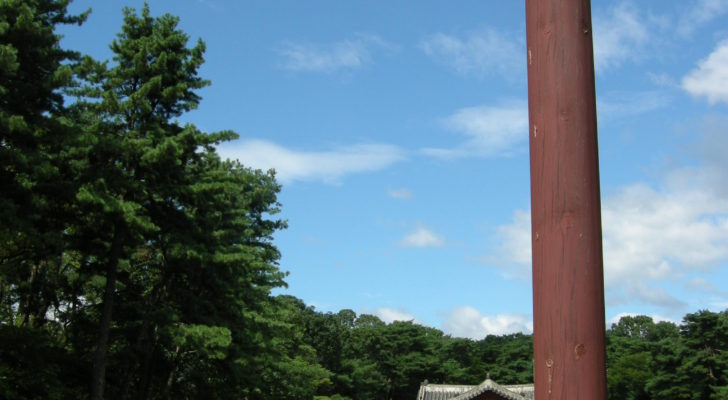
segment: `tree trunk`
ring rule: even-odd
[[[169,400],[172,400],[171,393],[171,389],[174,382],[174,377],[178,362],[177,358],[179,354],[180,350],[180,346],[176,346],[174,357],[175,361],[173,366],[169,374],[166,384],[165,392],[166,396]]]
[[[155,320],[154,325],[150,322],[149,318],[145,318],[139,343],[144,343],[145,350],[144,357],[141,368],[141,377],[138,395],[140,400],[145,400],[148,398],[151,384],[151,380],[153,357],[158,347],[158,338],[157,331],[159,324]],[[159,284],[154,286],[151,297],[151,301],[148,305],[148,309],[155,309],[160,306],[161,299],[166,290],[166,284],[170,275],[167,263],[166,262],[166,252],[162,246],[163,271],[163,275]]]
[[[103,306],[96,348],[93,360],[92,373],[92,377],[91,400],[101,400],[104,398],[105,376],[108,343],[115,292],[118,268],[118,264],[123,245],[123,239],[121,231],[120,224],[116,224],[107,266],[107,271],[106,282],[103,299]]]
[[[154,332],[149,332],[154,330],[146,320],[142,329],[142,337],[140,341],[140,347],[144,347],[143,358],[140,369],[141,374],[139,388],[137,394],[139,400],[145,400],[148,398],[151,380],[152,360],[157,347],[156,338]]]
[[[21,327],[25,327],[32,326],[31,321],[31,317],[32,309],[34,302],[34,295],[33,291],[34,289],[37,271],[38,267],[34,262],[30,270],[30,275],[28,279],[28,284],[27,293],[24,301],[20,303],[18,308],[22,316],[22,321],[20,325]]]
[[[0,276],[0,323],[4,324],[8,324],[15,325],[16,318],[15,314],[12,309],[11,291],[7,282],[4,277]]]

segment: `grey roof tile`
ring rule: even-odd
[[[421,386],[416,400],[471,400],[483,393],[487,392],[496,393],[508,400],[533,400],[534,387],[532,384],[516,385],[500,385],[489,379],[487,379],[479,385],[454,385],[430,384],[425,381]]]

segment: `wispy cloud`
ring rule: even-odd
[[[722,41],[716,48],[707,58],[699,62],[697,68],[690,72],[682,81],[682,88],[692,95],[698,97],[705,97],[711,105],[720,101],[728,103],[728,41]]]
[[[373,52],[384,49],[393,49],[394,47],[376,35],[360,35],[355,38],[328,44],[285,42],[278,47],[277,52],[283,59],[282,67],[289,70],[304,72],[332,72],[347,69],[357,69],[372,62]]]
[[[489,27],[462,37],[440,33],[433,34],[421,41],[420,48],[424,53],[441,63],[446,64],[460,74],[481,77],[500,75],[510,78],[523,75],[525,65],[524,46],[514,37],[510,37]]]
[[[215,11],[223,11],[224,9],[218,2],[209,0],[197,0],[198,3],[208,7],[209,8]]]
[[[685,288],[701,296],[707,297],[708,299],[707,303],[713,308],[720,310],[728,309],[728,289],[716,285],[716,283],[722,283],[722,281],[711,281],[701,277],[697,277],[690,280],[685,284]]]
[[[608,296],[608,303],[617,305],[641,303],[659,307],[664,310],[668,310],[674,314],[688,311],[688,303],[673,295],[657,283],[647,284],[643,282],[628,282],[623,285],[617,286],[613,285],[610,289]]]
[[[677,26],[677,33],[683,36],[688,36],[701,26],[719,17],[728,12],[728,0],[697,0],[688,5],[685,12],[680,15]]]
[[[648,72],[647,75],[648,79],[655,85],[659,87],[670,88],[676,88],[680,86],[679,84],[673,77],[666,73],[660,73]]]
[[[706,279],[702,278],[692,278],[686,285],[686,287],[692,290],[705,292],[712,293],[717,293],[722,292],[714,284]]]
[[[406,154],[400,147],[384,144],[359,144],[335,148],[327,151],[304,151],[290,149],[269,141],[259,140],[245,140],[223,144],[218,150],[223,158],[237,159],[246,166],[266,170],[271,168],[275,169],[278,180],[284,183],[296,181],[317,181],[327,183],[339,183],[343,177],[352,174],[370,172],[381,170],[406,159]]]
[[[663,108],[669,105],[672,100],[669,95],[659,91],[654,91],[632,92],[624,91],[622,92],[609,92],[599,97],[597,101],[598,120],[601,122],[614,120],[643,114]]]
[[[627,2],[621,2],[603,15],[596,15],[593,19],[593,33],[595,68],[598,74],[610,68],[618,67],[625,61],[637,59],[643,54],[642,50],[649,41],[650,37],[646,18],[640,16],[636,7]]]
[[[421,151],[427,155],[443,158],[454,158],[474,156],[484,156],[511,155],[520,144],[525,141],[528,135],[528,116],[527,103],[523,101],[511,101],[499,106],[481,106],[464,108],[458,111],[443,121],[446,128],[464,135],[466,139],[463,143],[451,148],[426,148]]]
[[[470,338],[476,340],[482,339],[488,335],[501,335],[521,332],[530,334],[533,330],[533,324],[531,320],[524,315],[512,314],[500,314],[493,316],[484,315],[474,308],[469,306],[462,306],[454,309],[447,313],[441,329],[447,334],[458,337]]]
[[[387,193],[389,197],[396,199],[403,200],[408,200],[412,198],[412,193],[409,189],[405,188],[399,188],[397,189],[389,189]]]
[[[710,116],[703,119],[700,123],[700,129],[703,133],[692,149],[691,154],[703,162],[698,169],[692,168],[684,168],[672,174],[671,179],[675,181],[674,185],[686,186],[692,184],[708,189],[717,197],[728,198],[728,156],[728,135],[726,135],[725,128],[728,124],[728,116]]]
[[[441,236],[430,230],[424,227],[419,227],[404,237],[401,241],[401,245],[408,247],[426,248],[427,247],[439,247],[444,245],[444,240]]]

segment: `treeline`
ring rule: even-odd
[[[679,326],[669,322],[655,322],[648,316],[623,317],[607,333],[607,357],[608,361],[607,376],[609,400],[650,400],[687,399],[692,400],[728,400],[728,310],[718,313],[704,310],[686,315]]]
[[[447,336],[440,331],[410,322],[385,323],[376,317],[347,310],[323,314],[291,296],[271,296],[272,289],[285,286],[272,236],[286,224],[277,218],[279,186],[272,173],[252,170],[235,161],[220,160],[214,146],[237,136],[232,132],[207,133],[177,120],[201,101],[196,91],[210,83],[197,75],[206,49],[203,42],[191,43],[172,15],[152,16],[148,7],[124,10],[124,23],[111,46],[113,59],[102,61],[61,48],[56,26],[83,23],[87,15],[68,15],[68,0],[0,0],[0,399],[304,399],[413,399],[421,382],[477,384],[487,376],[503,384],[532,382],[532,339],[527,335],[490,336],[478,341]],[[701,312],[687,315],[684,324],[656,323],[645,317],[625,318],[608,333],[610,399],[726,399],[726,313]]]
[[[313,359],[325,372],[315,393],[321,399],[414,399],[421,383],[426,380],[433,383],[479,384],[488,376],[501,383],[521,383],[533,381],[532,349],[532,336],[519,333],[501,336],[490,335],[479,341],[463,338],[454,338],[436,329],[409,322],[396,321],[388,324],[373,315],[365,314],[357,315],[353,310],[342,310],[336,313],[323,313],[306,306],[301,300],[290,296],[279,296],[274,299],[278,306],[285,310],[280,321],[289,323],[293,333],[285,338],[299,344],[298,348],[309,348]]]
[[[351,310],[343,310],[337,313],[320,313],[293,297],[279,296],[275,301],[287,308],[288,322],[295,326],[303,343],[314,351],[315,361],[330,374],[315,393],[335,399],[413,399],[422,381],[427,380],[431,383],[478,384],[488,376],[502,384],[533,383],[532,336],[521,334],[497,336],[490,335],[478,340],[451,337],[438,330],[409,322],[384,323],[375,316],[363,314],[358,316]],[[728,310],[718,313],[704,310],[686,315],[680,325],[669,322],[655,322],[648,316],[624,316],[607,331],[607,380],[609,400],[728,400]]]

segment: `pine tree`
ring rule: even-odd
[[[62,49],[56,29],[61,24],[81,24],[88,13],[76,16],[66,14],[69,1],[37,0],[2,0],[0,4],[0,398],[57,399],[78,397],[78,365],[64,344],[63,335],[64,323],[59,316],[67,283],[66,230],[72,218],[70,211],[76,188],[69,165],[69,149],[73,148],[78,135],[64,105],[62,93],[73,84],[72,66],[78,59],[78,54]]]
[[[242,393],[256,393],[256,363],[270,337],[256,333],[271,324],[267,311],[271,289],[285,283],[276,263],[280,255],[272,242],[272,232],[285,226],[283,221],[267,219],[277,212],[276,194],[280,189],[272,173],[249,170],[237,162],[220,160],[213,148],[217,143],[237,137],[232,131],[206,135],[191,125],[182,126],[174,119],[195,108],[200,99],[195,91],[209,84],[196,74],[203,62],[204,42],[187,47],[188,36],[177,27],[178,18],[168,15],[153,18],[146,4],[139,15],[132,9],[124,9],[124,26],[110,47],[114,54],[111,66],[87,59],[81,70],[87,83],[74,114],[84,127],[85,164],[79,167],[80,188],[76,203],[77,223],[73,232],[77,251],[85,256],[83,269],[95,274],[86,297],[96,306],[90,317],[98,322],[92,370],[92,399],[102,399],[108,386],[110,398],[182,397],[237,398]],[[118,373],[107,379],[106,370],[111,364]]]
[[[46,311],[53,301],[54,281],[63,250],[63,233],[69,216],[65,212],[73,198],[74,189],[70,181],[65,149],[73,144],[74,133],[65,121],[62,91],[72,83],[71,67],[67,64],[77,59],[77,54],[61,49],[55,27],[60,24],[81,24],[87,15],[71,16],[66,14],[67,1],[36,0],[32,1],[8,0],[0,2],[0,134],[0,263],[0,302],[3,306],[0,315],[3,323],[31,327],[44,325]]]

